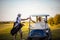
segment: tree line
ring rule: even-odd
[[[54,17],[50,17],[48,20],[48,24],[53,25],[55,25],[60,24],[60,14],[56,14]]]

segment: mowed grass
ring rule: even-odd
[[[52,36],[53,40],[60,40],[60,24],[52,26],[50,26],[51,32],[52,32]]]
[[[3,23],[1,24],[0,25],[0,40],[13,40],[12,35],[11,36],[10,32],[13,27],[13,23],[6,23],[8,24]],[[26,38],[28,34],[28,26],[29,24],[27,22],[23,24],[26,26],[23,26],[22,30],[23,34],[23,39],[27,39]],[[19,36],[19,31],[17,34],[17,40],[19,40],[20,34]]]
[[[0,40],[13,40],[12,35],[11,36],[10,32],[13,27],[13,23],[5,23],[7,24],[3,23],[1,24],[0,25]],[[59,40],[60,38],[60,23],[59,25],[51,26],[50,27],[52,34],[52,39],[55,40]],[[24,23],[25,25],[22,29],[23,35],[23,39],[25,40],[26,39],[28,35],[28,30],[29,32],[28,27],[29,29],[28,25],[29,25],[27,21],[26,23]],[[19,36],[19,31],[17,35],[17,40],[19,40],[20,34]]]

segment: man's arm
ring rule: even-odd
[[[28,18],[34,23],[37,23],[35,21],[30,18],[32,17]]]
[[[25,19],[21,19],[21,21],[28,20],[29,18]]]
[[[37,23],[35,21],[31,20],[33,23]]]
[[[21,19],[21,21],[27,20],[30,19],[33,23],[37,23],[30,18],[26,18],[28,19]]]

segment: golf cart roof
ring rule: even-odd
[[[33,16],[50,16],[47,14],[40,14],[38,15],[30,15]]]

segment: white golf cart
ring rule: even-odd
[[[50,15],[31,15],[30,17],[31,19],[29,20],[29,33],[27,39],[28,40],[52,40],[51,33],[50,29],[47,23],[47,17]],[[38,19],[37,21],[38,17],[41,17],[43,19],[41,21],[43,22],[38,23]],[[36,21],[36,23],[34,24],[31,22],[31,20],[32,19],[37,20]],[[33,17],[37,18],[35,19],[31,17]],[[33,25],[31,25],[32,23]]]

